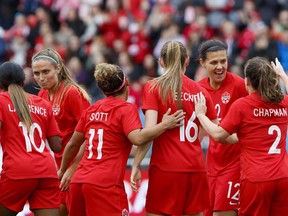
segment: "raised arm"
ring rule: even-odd
[[[278,59],[277,57],[275,60],[275,64],[272,60],[271,63],[271,64],[277,75],[279,77],[283,80],[286,90],[287,93],[288,91],[288,77],[283,68],[281,64]]]

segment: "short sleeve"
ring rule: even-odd
[[[53,117],[52,110],[50,103],[48,106],[49,106],[47,110],[48,110],[48,124],[47,137],[56,136],[56,135],[60,135],[60,130],[54,116]]]
[[[149,82],[145,84],[143,94],[143,100],[142,109],[145,114],[145,111],[149,109],[150,110],[154,110],[158,111],[159,109],[158,104],[158,100],[159,100],[156,93],[157,91],[157,89],[156,88],[151,91],[150,89],[151,83]]]
[[[89,101],[85,98],[84,97],[79,90],[74,87],[71,87],[67,93],[65,106],[68,106],[69,110],[74,118],[78,120],[80,117],[83,111],[83,110],[87,109],[90,105]]]
[[[126,136],[132,131],[136,129],[138,129],[142,128],[142,126],[141,121],[139,116],[137,107],[133,104],[128,105],[130,106],[125,107],[125,112],[123,112],[122,121],[123,129]]]
[[[242,117],[240,107],[244,107],[243,106],[243,105],[241,106],[241,100],[236,100],[231,106],[226,115],[221,121],[219,125],[224,129],[230,134],[236,133],[241,122]]]
[[[85,122],[86,111],[84,111],[81,116],[75,128],[75,132],[76,131],[83,133],[85,132],[85,130],[86,120]]]
[[[207,114],[206,114],[209,119],[212,120],[216,119],[217,117],[217,115],[214,106],[215,108],[215,106],[212,99],[210,94],[208,93],[206,89],[202,88],[202,90],[203,94],[206,99]]]

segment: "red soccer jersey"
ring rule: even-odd
[[[246,179],[253,182],[259,182],[273,180],[283,178],[288,178],[288,157],[286,151],[286,142],[288,115],[288,96],[284,96],[283,101],[279,104],[270,104],[263,100],[257,93],[253,93],[253,94],[235,101],[232,105],[227,114],[220,124],[225,130],[231,134],[236,132],[241,146],[241,154],[240,158],[241,162],[241,179]]]
[[[79,91],[76,87],[69,87],[65,93],[62,100],[60,105],[54,101],[55,97],[50,101],[49,94],[48,90],[40,90],[38,94],[39,96],[51,102],[52,106],[53,114],[58,124],[59,128],[61,132],[62,144],[62,150],[58,153],[54,153],[57,165],[60,169],[62,156],[64,149],[71,137],[83,111],[91,105],[88,100],[84,98],[84,97]],[[62,82],[59,88],[57,93],[64,87]]]
[[[107,187],[113,185],[123,185],[124,176],[127,162],[132,146],[132,144],[127,137],[130,132],[136,129],[142,128],[141,122],[138,113],[137,107],[133,104],[127,102],[120,98],[115,98],[111,96],[96,102],[83,113],[75,130],[85,134],[86,144],[85,152],[76,172],[73,176],[72,181],[74,183],[85,183],[98,185],[102,187]]]
[[[220,121],[226,114],[229,108],[234,101],[241,97],[248,95],[245,84],[243,79],[237,75],[227,72],[225,79],[222,84],[220,88],[216,90],[211,87],[208,77],[201,80],[199,84],[207,90],[211,96],[214,103],[216,112],[218,117]],[[207,153],[207,161],[208,175],[215,176],[223,174],[231,171],[240,169],[240,144],[230,145],[224,145],[215,141],[210,137],[209,147]]]
[[[2,174],[5,174],[8,178],[15,179],[40,178],[58,178],[56,171],[55,163],[49,151],[46,147],[46,137],[54,136],[60,134],[57,124],[52,114],[51,106],[48,102],[37,96],[30,94],[28,102],[33,122],[30,128],[30,132],[21,122],[16,112],[8,92],[0,93],[0,121],[2,122],[1,133],[2,131],[1,142],[3,150],[3,167]]]
[[[200,143],[198,139],[199,126],[200,124],[198,119],[196,118],[194,100],[197,94],[202,91],[206,98],[207,106],[207,115],[211,120],[216,119],[216,115],[212,100],[206,90],[197,83],[184,75],[183,78],[181,101],[182,101],[183,109],[186,113],[186,115],[183,126],[166,131],[153,141],[152,153],[151,157],[150,166],[155,165],[164,171],[177,172],[202,172],[206,171],[204,160],[204,157]],[[167,108],[171,108],[173,114],[177,109],[176,105],[171,103],[166,105],[163,104],[160,99],[158,89],[152,91],[148,90],[152,82],[148,82],[144,87],[143,102],[142,110],[156,110],[158,113],[158,122],[160,122],[163,116],[167,112]]]

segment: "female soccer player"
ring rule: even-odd
[[[147,83],[144,88],[143,105],[142,107],[145,113],[145,127],[149,128],[158,123],[161,119],[167,109],[171,106],[172,112],[179,110],[184,110],[186,114],[182,126],[163,133],[153,141],[152,151],[149,170],[149,179],[148,190],[146,200],[146,211],[148,216],[161,215],[201,215],[204,210],[208,208],[209,201],[208,194],[208,187],[204,155],[198,137],[200,128],[200,124],[195,114],[194,103],[198,93],[202,91],[207,98],[208,112],[207,112],[210,119],[216,120],[216,115],[213,103],[207,91],[194,81],[184,75],[187,66],[189,62],[189,57],[186,49],[183,44],[177,41],[168,41],[162,46],[159,62],[164,71],[163,75]],[[131,179],[131,186],[137,191],[137,184],[140,178],[139,165],[148,151],[149,145],[138,146],[132,168]]]
[[[35,54],[32,58],[32,68],[35,80],[40,85],[41,89],[38,95],[48,101],[52,104],[52,110],[61,132],[61,136],[63,144],[61,151],[55,154],[55,157],[58,168],[60,168],[63,152],[65,147],[72,135],[76,125],[78,122],[83,111],[90,106],[89,97],[85,90],[74,81],[71,76],[59,53],[51,49],[45,49]],[[61,203],[60,212],[61,216],[68,216],[67,206],[69,203],[69,195],[64,191],[61,195]],[[79,162],[83,155],[83,151],[80,151],[75,161],[67,171],[65,174],[67,178],[71,178],[76,169]]]
[[[241,153],[240,157],[241,165],[240,207],[239,216],[252,215],[271,216],[288,215],[288,158],[286,150],[286,141],[288,117],[288,95],[283,95],[279,84],[277,74],[283,79],[288,88],[288,79],[279,62],[270,64],[266,59],[259,57],[254,57],[247,62],[244,69],[246,86],[249,92],[249,96],[241,98],[234,102],[231,106],[227,114],[221,121],[219,125],[215,124],[208,119],[205,114],[205,98],[201,96],[195,107],[197,116],[206,131],[216,140],[220,141],[231,134],[236,132],[241,146]]]
[[[28,200],[32,212],[37,216],[44,216],[51,215],[59,216],[59,208],[60,204],[59,195],[59,183],[54,160],[46,146],[46,139],[52,151],[57,152],[61,151],[61,140],[59,136],[60,132],[52,113],[51,105],[45,100],[39,97],[25,92],[23,88],[25,76],[24,72],[20,65],[10,62],[5,62],[0,67],[0,87],[4,92],[0,94],[0,117],[1,143],[3,151],[3,169],[1,173],[0,184],[0,216],[14,216],[23,209],[24,205]]]
[[[107,97],[96,102],[83,113],[72,137],[65,149],[59,174],[60,178],[73,158],[76,154],[81,144],[86,140],[86,147],[84,155],[72,179],[69,192],[71,196],[71,203],[69,211],[69,216],[90,216],[94,215],[101,216],[111,216],[128,215],[128,203],[123,181],[126,168],[127,161],[133,144],[138,145],[145,144],[168,129],[180,126],[185,114],[183,111],[176,111],[172,115],[168,115],[171,110],[170,108],[164,116],[163,121],[152,127],[143,129],[139,118],[137,107],[133,104],[126,102],[128,95],[128,80],[119,66],[103,63],[96,66],[95,77],[99,87]],[[61,182],[61,188],[65,190],[69,183],[64,178]]]
[[[210,207],[209,209],[205,211],[205,216],[237,216],[239,205],[240,177],[240,145],[223,145],[217,142],[210,137],[209,141],[209,145],[207,153],[207,161],[209,189]],[[201,65],[207,72],[208,76],[200,81],[198,83],[209,92],[214,103],[219,122],[225,116],[232,103],[239,98],[248,95],[243,78],[240,77],[227,71],[228,66],[227,45],[223,42],[219,40],[207,40],[200,45],[199,50],[199,60]]]

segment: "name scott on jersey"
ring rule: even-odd
[[[93,120],[100,121],[107,121],[108,117],[108,113],[102,112],[95,112],[97,113],[92,113],[90,117],[90,120],[93,121]]]

